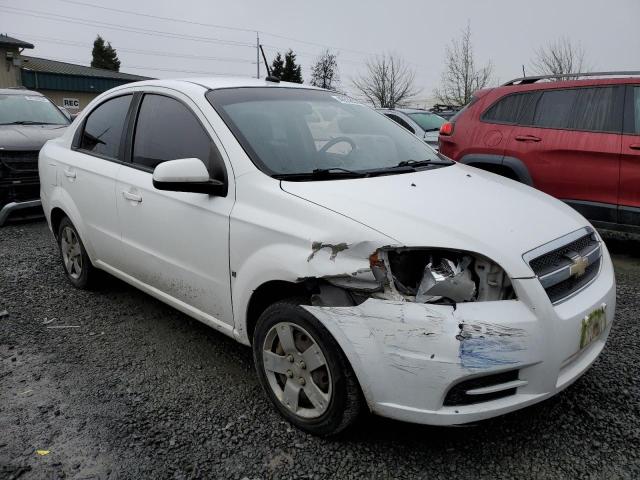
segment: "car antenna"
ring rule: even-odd
[[[271,76],[271,71],[266,58],[262,44],[260,44],[259,47],[262,54],[262,55],[266,69],[268,74],[265,80],[271,82],[278,83],[280,82],[280,78],[276,76]]]

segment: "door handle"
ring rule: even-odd
[[[69,169],[64,169],[64,174],[67,178],[74,179],[76,178],[76,172]]]
[[[125,199],[139,203],[142,202],[142,196],[137,194],[126,191],[122,191],[122,194]]]
[[[629,147],[630,149],[635,150],[640,150],[640,144],[630,144]]]
[[[515,141],[528,142],[540,142],[542,138],[531,135],[519,135],[515,136]]]

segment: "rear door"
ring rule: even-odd
[[[228,182],[234,181],[221,156],[221,146],[203,114],[189,97],[172,90],[157,89],[141,97],[131,141],[131,163],[123,165],[118,175],[116,194],[123,242],[122,267],[124,272],[178,302],[179,306],[206,321],[212,319],[232,326],[229,262],[229,216],[233,204],[235,191],[231,183],[226,197],[198,193],[163,191],[153,188],[152,177],[154,167],[165,161],[183,158],[199,158],[207,166],[212,178]]]
[[[120,251],[120,236],[115,199],[115,182],[123,157],[125,127],[133,94],[126,94],[107,99],[92,110],[77,130],[72,149],[56,159],[61,186],[70,196],[77,211],[81,225],[77,225],[83,236],[83,240],[95,260],[99,260],[109,264],[114,262]]]
[[[514,157],[524,162],[532,178],[535,187],[568,203],[592,221],[616,222],[620,166],[623,90],[620,86],[597,87],[543,90],[536,102],[535,109],[520,119],[518,127],[513,130],[505,155]]]
[[[625,103],[625,118],[624,133],[622,137],[622,145],[619,200],[619,223],[640,228],[640,85],[628,85]]]

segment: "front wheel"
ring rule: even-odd
[[[292,299],[275,303],[265,310],[258,320],[253,341],[254,360],[260,382],[278,412],[301,430],[320,436],[336,435],[354,423],[362,410],[362,395],[355,375],[336,341],[319,321],[299,305],[305,302],[301,299]]]

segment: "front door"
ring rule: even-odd
[[[232,325],[229,261],[229,217],[234,199],[234,189],[229,187],[227,197],[211,196],[207,194],[163,191],[153,188],[152,173],[156,165],[168,160],[184,158],[198,158],[206,164],[213,178],[230,182],[233,175],[227,169],[209,130],[207,121],[197,108],[187,97],[169,96],[157,92],[145,94],[142,98],[132,140],[131,163],[123,166],[119,173],[116,189],[125,263],[125,273],[151,287],[153,293],[169,296],[172,301],[197,316],[203,313],[224,324]]]

